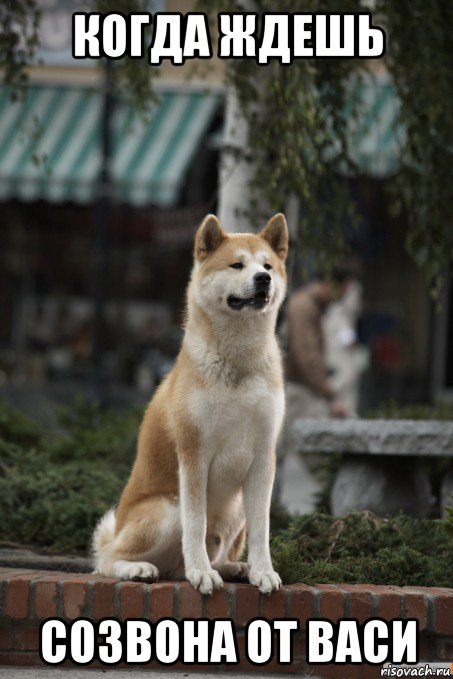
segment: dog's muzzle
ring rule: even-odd
[[[261,272],[254,275],[254,284],[255,292],[250,298],[242,298],[232,295],[229,296],[227,300],[229,307],[235,310],[240,310],[245,307],[246,307],[258,310],[262,309],[270,302],[270,292],[271,276],[265,272]]]

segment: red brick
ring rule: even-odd
[[[373,617],[373,602],[370,593],[363,592],[351,596],[350,600],[349,617],[357,620],[362,623]]]
[[[181,582],[179,594],[179,618],[198,618],[202,617],[202,595],[187,582]]]
[[[211,619],[227,618],[231,617],[231,613],[229,600],[232,595],[230,587],[219,590],[215,590],[211,596],[206,599],[206,603],[207,617]]]
[[[22,651],[39,651],[39,630],[36,626],[32,628],[16,628],[15,645],[15,650]]]
[[[268,672],[288,673],[292,674],[302,668],[304,664],[303,658],[298,658],[290,665],[279,664],[275,656],[271,656],[269,662],[261,665],[255,665],[248,660],[245,651],[245,640],[243,632],[237,635],[239,663],[233,666],[226,666],[225,670],[232,671],[247,671],[252,673],[251,676],[259,677],[266,676]],[[274,654],[277,654],[277,645],[274,643]]]
[[[362,679],[380,679],[381,675],[381,668],[384,666],[382,665],[375,666],[371,665],[364,664],[360,666],[362,670]]]
[[[2,627],[0,630],[0,649],[14,649],[14,643],[13,639],[14,635],[14,631],[12,627]]]
[[[35,585],[35,616],[39,619],[43,619],[57,616],[57,581],[37,581]]]
[[[341,589],[349,593],[349,613],[348,617],[357,619],[360,622],[364,622],[373,616],[373,603],[370,591],[366,588],[364,588],[358,585],[353,585],[341,584]]]
[[[320,665],[307,663],[306,668],[307,666],[309,676],[321,677],[324,679],[364,679],[364,666],[360,665],[342,665],[340,666],[332,664]],[[375,676],[380,676],[379,673]]]
[[[75,618],[80,617],[86,613],[85,608],[86,608],[88,584],[85,582],[81,582],[77,581],[64,582],[63,587],[63,608],[65,617],[71,620]]]
[[[238,656],[241,657],[245,657],[245,632],[244,630],[240,630],[236,632],[236,637],[238,648]]]
[[[13,666],[17,667],[34,666],[39,666],[43,664],[38,653],[22,652],[2,652],[0,655],[0,666]]]
[[[394,591],[384,591],[386,588],[382,588],[382,593],[378,597],[378,606],[377,615],[385,620],[389,620],[401,617],[401,595]]]
[[[431,655],[431,657],[435,657],[443,661],[451,662],[453,657],[453,640],[450,636],[450,638],[442,638],[437,640],[437,644],[433,639],[433,645],[436,644],[435,651]]]
[[[430,640],[429,640],[425,638],[421,638],[423,639],[419,639],[419,648],[418,650],[419,654],[419,658],[420,660],[424,659],[426,660],[431,658],[431,647]]]
[[[114,609],[115,587],[116,583],[119,582],[118,579],[108,578],[104,578],[93,581],[92,588],[92,607],[91,616],[96,620],[106,617],[114,617],[115,613]]]
[[[405,589],[395,586],[365,584],[367,585],[355,585],[358,591],[367,591],[376,596],[377,601],[378,615],[386,619],[401,617],[401,600],[405,593]],[[343,583],[340,587],[344,587]]]
[[[82,576],[71,573],[56,572],[46,571],[36,571],[34,575],[35,575],[34,580],[48,582],[53,582],[57,583],[64,580],[73,580],[75,576],[78,578]]]
[[[403,613],[405,618],[416,618],[419,622],[419,630],[422,631],[426,629],[428,617],[428,603],[423,594],[409,592],[405,592],[403,600]]]
[[[259,614],[259,590],[251,585],[239,584],[236,587],[236,617],[235,622],[237,626],[243,626],[250,620],[258,616]]]
[[[315,605],[316,590],[314,588],[304,585],[294,584],[287,587],[290,591],[289,618],[296,618],[300,621],[300,625],[302,629],[306,626],[307,620],[314,617],[315,613],[314,607]]]
[[[22,576],[14,576],[10,579],[8,579],[6,598],[6,615],[12,618],[22,619],[27,616],[29,603],[29,595],[30,579],[34,576],[30,575],[26,575]]]
[[[196,663],[188,665],[182,662],[177,662],[168,667],[168,670],[175,674],[175,676],[182,677],[190,677],[192,674],[188,674],[188,670],[195,673],[197,677],[200,677],[200,673],[203,673],[203,677],[206,676],[206,679],[210,676],[215,676],[214,672],[223,665],[215,665],[213,666],[206,663]],[[147,664],[146,666],[140,665],[138,667],[148,670],[154,670],[157,676],[161,675],[161,679],[165,679],[166,669],[163,665],[155,661]],[[130,665],[125,667],[130,671],[131,667]],[[229,666],[234,670],[236,665]],[[153,677],[150,674],[150,679]]]
[[[156,621],[161,618],[173,617],[173,596],[175,585],[171,582],[161,582],[159,583],[155,583],[150,586],[150,618],[152,621]]]
[[[317,587],[320,591],[320,613],[322,617],[335,622],[340,618],[344,617],[344,593],[340,590],[328,585],[318,585]]]
[[[18,569],[10,567],[2,567],[0,570],[0,582],[8,578],[15,576],[31,574],[36,574],[36,571],[29,569]]]
[[[143,584],[134,582],[124,582],[119,584],[119,602],[120,608],[119,613],[120,619],[137,618],[144,618],[144,607],[145,587]]]
[[[403,593],[407,591],[410,592],[419,592],[430,595],[437,596],[453,596],[453,588],[432,587],[420,586],[406,586],[401,589],[403,589]]]
[[[448,635],[453,635],[453,593],[450,589],[450,596],[445,595],[436,599],[435,606],[435,631],[437,634]]]
[[[248,669],[252,673],[251,676],[257,677],[257,670],[261,670],[263,674],[258,674],[259,677],[267,677],[272,675],[267,673],[273,673],[293,675],[297,672],[299,672],[305,667],[305,661],[301,659],[294,660],[294,662],[288,665],[288,664],[280,664],[276,658],[272,658],[269,662],[260,666],[253,665],[246,660],[242,660],[238,666],[234,666],[234,668],[239,667],[241,670],[241,664],[244,669]]]
[[[285,617],[285,605],[287,593],[286,588],[280,588],[279,590],[275,591],[268,595],[260,594],[261,604],[261,613],[263,617],[270,620],[273,619]]]
[[[296,631],[293,635],[293,640],[292,647],[294,658],[305,658],[306,652],[306,638],[304,633],[298,632]]]

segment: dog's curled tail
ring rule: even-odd
[[[108,576],[109,567],[111,560],[110,556],[112,549],[115,536],[116,522],[115,510],[112,508],[100,519],[95,529],[92,540],[92,556],[96,573],[97,572]]]

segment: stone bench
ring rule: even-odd
[[[427,516],[432,509],[434,500],[427,474],[420,463],[422,458],[447,457],[453,458],[453,422],[398,420],[369,420],[359,419],[339,420],[317,419],[299,419],[294,422],[290,434],[292,446],[301,453],[341,454],[343,458],[332,488],[331,499],[331,510],[334,515],[341,515],[353,510],[368,510],[380,515],[396,514],[400,511],[419,517]],[[451,464],[442,484],[441,495],[442,507],[453,506],[453,468]]]

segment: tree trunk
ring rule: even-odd
[[[245,232],[253,229],[248,214],[250,207],[250,181],[253,171],[253,165],[248,142],[248,124],[242,113],[234,86],[230,85],[227,91],[225,118],[225,129],[220,162],[220,179],[218,217],[224,229],[231,232]]]

